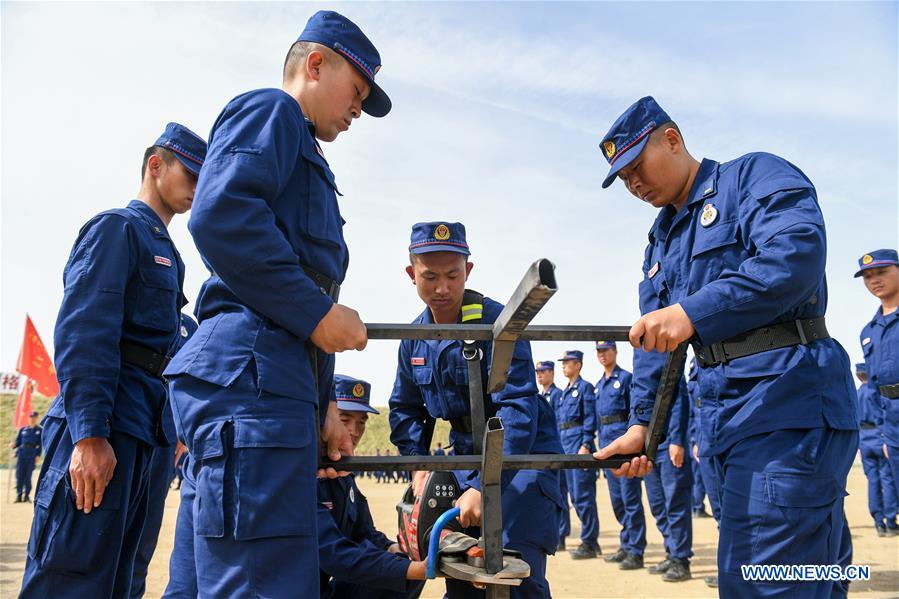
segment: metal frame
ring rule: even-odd
[[[542,258],[532,264],[494,324],[421,325],[372,323],[366,325],[370,339],[463,340],[463,354],[468,364],[474,456],[362,456],[345,457],[338,461],[322,460],[321,466],[347,471],[481,470],[482,532],[485,544],[485,569],[489,575],[501,571],[503,562],[500,482],[502,470],[593,468],[617,468],[637,455],[623,455],[604,460],[596,460],[590,455],[502,455],[504,431],[499,417],[486,418],[481,370],[482,351],[476,341],[493,341],[487,393],[495,393],[505,386],[516,340],[593,341],[600,339],[628,341],[629,326],[536,326],[528,324],[557,290],[553,263]],[[669,353],[660,381],[644,447],[648,459],[655,459],[658,446],[665,436],[668,418],[683,371],[686,354],[686,343]],[[508,598],[509,586],[491,583],[486,594],[491,599]]]

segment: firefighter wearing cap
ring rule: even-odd
[[[554,371],[555,365],[552,360],[537,362],[535,369],[537,382],[541,390],[539,395],[551,406],[554,419],[563,391],[554,384]],[[561,472],[559,477],[561,497],[565,508],[560,518],[558,551],[566,551],[566,539],[570,532],[570,509],[566,476]]]
[[[869,384],[865,363],[858,363],[854,369],[861,384],[857,387],[860,433],[859,448],[863,469],[868,482],[868,509],[874,521],[876,534],[882,537],[899,535],[899,525],[896,520],[898,495],[888,459],[883,453],[883,440],[880,430],[883,425],[883,405],[877,389]]]
[[[391,439],[402,455],[428,455],[431,436],[426,430],[435,418],[447,420],[451,423],[450,442],[458,456],[473,453],[471,413],[467,366],[462,354],[462,342],[449,340],[403,340],[400,344],[396,379],[390,400]],[[494,323],[504,306],[464,286],[473,266],[463,224],[447,222],[424,222],[413,226],[409,250],[411,264],[405,268],[427,308],[412,322],[416,324]],[[513,597],[549,597],[550,592],[545,573],[547,555],[555,552],[558,541],[558,518],[563,506],[559,493],[558,473],[547,470],[506,471],[501,475],[504,546],[520,552],[530,567],[530,576],[511,591]],[[562,453],[549,405],[538,397],[530,344],[517,340],[504,389],[484,396],[486,416],[502,417],[505,433],[504,452],[508,454]],[[456,473],[463,493],[457,502],[463,527],[480,525],[480,475],[475,471]],[[449,597],[484,596],[467,582],[447,579]],[[491,367],[492,342],[480,343],[484,358],[481,364],[485,383]],[[418,471],[412,479],[418,493],[428,473]]]
[[[883,441],[882,451],[889,462],[894,481],[899,485],[899,323],[899,311],[899,255],[895,249],[879,249],[864,255],[858,260],[859,268],[854,277],[863,277],[864,283],[869,292],[880,300],[881,304],[874,316],[862,329],[860,339],[870,385],[878,392],[883,408],[881,433]]]
[[[320,573],[320,596],[325,599],[417,598],[424,586],[426,567],[424,562],[414,562],[400,552],[398,542],[387,537],[375,528],[366,498],[359,490],[352,475],[334,479],[318,478],[318,528]],[[334,377],[336,401],[341,420],[351,437],[355,448],[364,434],[369,414],[380,414],[370,404],[370,383],[339,374]]]
[[[180,440],[165,447],[155,448],[148,467],[147,504],[147,514],[137,551],[132,576],[130,598],[135,599],[142,598],[145,592],[148,569],[156,548],[164,514],[165,503],[171,483],[175,476],[177,464],[182,458],[186,460],[186,448]],[[182,312],[179,333],[169,351],[169,355],[174,356],[196,330],[198,325],[194,319]],[[168,439],[177,439],[170,404],[166,402],[163,415],[163,429]],[[187,503],[185,509],[193,506]]]
[[[55,360],[61,390],[44,419],[43,444],[48,449],[41,468],[21,597],[121,597],[129,594],[136,549],[147,512],[147,471],[154,449],[174,442],[163,431],[162,416],[167,400],[162,374],[168,353],[180,333],[180,309],[187,303],[182,293],[184,265],[166,229],[174,215],[189,211],[206,149],[205,142],[181,124],[169,123],[160,137],[144,154],[140,192],[126,207],[102,212],[82,227],[63,272],[64,294],[55,328]]]
[[[594,386],[579,376],[583,365],[583,353],[579,350],[568,350],[561,359],[563,374],[569,381],[559,400],[555,414],[563,448],[566,454],[585,454],[595,450],[594,438],[596,434]],[[597,471],[592,469],[570,469],[564,471],[571,501],[581,522],[581,544],[569,553],[574,560],[595,558],[602,553],[598,543],[599,531],[598,512],[596,502],[596,489]]]
[[[848,355],[827,332],[824,321],[828,297],[825,279],[826,233],[814,186],[798,168],[773,154],[753,153],[729,162],[697,161],[689,153],[678,127],[652,97],[644,97],[627,109],[600,141],[601,151],[611,167],[603,187],[618,179],[633,195],[661,210],[649,233],[639,293],[642,316],[630,330],[630,342],[646,351],[635,352],[631,426],[626,435],[599,452],[596,457],[641,450],[666,352],[691,339],[698,360],[702,429],[700,454],[714,456],[722,493],[722,507],[718,557],[720,594],[727,597],[767,596],[790,591],[814,597],[846,594],[846,584],[832,581],[759,583],[743,580],[742,564],[848,564],[851,542],[843,511],[846,480],[859,439]],[[652,468],[644,455],[617,470],[622,475],[643,476]]]
[[[613,441],[626,431],[630,408],[631,373],[621,368],[617,363],[617,344],[613,341],[597,341],[595,345],[597,359],[604,372],[603,377],[595,384],[595,406],[599,445],[603,446]],[[619,549],[614,553],[604,557],[605,561],[618,564],[620,570],[642,569],[644,552],[646,545],[646,527],[640,480],[615,477],[606,469],[606,477],[614,515],[622,527],[619,536]]]
[[[41,454],[42,449],[41,438],[42,428],[38,423],[38,412],[34,411],[29,414],[29,425],[18,430],[15,441],[10,446],[15,449],[16,461],[16,498],[15,503],[30,502],[30,495],[32,487],[32,474],[37,460]],[[32,384],[27,380],[25,384]]]
[[[318,429],[333,460],[353,449],[331,399],[335,351],[364,348],[368,337],[357,312],[336,302],[349,263],[335,178],[318,141],[332,141],[364,113],[383,117],[391,103],[374,79],[382,61],[374,45],[355,24],[335,11],[315,12],[286,56],[282,89],[260,89],[239,95],[226,105],[211,129],[208,162],[200,178],[189,228],[211,275],[201,289],[196,312],[200,328],[167,368],[176,428],[190,451],[195,489],[194,547],[199,596],[313,596],[319,592],[314,509]]]

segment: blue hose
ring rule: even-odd
[[[429,541],[426,572],[427,579],[434,579],[437,575],[437,565],[440,534],[446,525],[453,519],[460,515],[460,508],[454,507],[441,515],[436,521],[432,529]]]

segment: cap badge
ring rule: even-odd
[[[613,141],[609,140],[602,143],[602,145],[606,155],[606,157],[610,159],[615,153],[616,147]]]
[[[703,208],[700,220],[700,224],[704,227],[708,227],[715,222],[718,216],[718,212],[714,205],[710,204],[706,204]]]
[[[364,387],[361,383],[357,383],[353,388],[352,392],[354,397],[358,398],[362,398],[364,395]]]
[[[450,237],[450,231],[446,224],[440,224],[435,228],[434,232],[434,236],[437,240],[442,241],[447,241]]]
[[[863,265],[867,265],[873,262],[873,257],[867,254],[862,257],[861,262]]]

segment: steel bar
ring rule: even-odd
[[[442,325],[426,324],[366,323],[369,340],[399,340],[403,339],[422,340],[462,340],[489,341],[493,339],[493,325],[485,324],[450,324]],[[610,325],[530,325],[521,332],[519,339],[530,341],[591,341],[602,340],[627,341],[630,327]]]
[[[465,341],[463,347],[462,354],[467,363],[467,369],[469,381],[469,397],[472,437],[474,454],[479,455],[483,452],[483,444],[485,432],[485,421],[486,417],[484,392],[481,367],[483,356],[483,352],[475,341]]]
[[[677,394],[683,373],[688,343],[683,343],[667,355],[664,368],[661,374],[651,417],[645,440],[645,454],[650,461],[655,460],[658,447],[666,433],[666,424]]]
[[[360,456],[344,457],[338,461],[322,460],[319,467],[347,471],[431,471],[478,470],[482,467],[480,455],[453,455],[449,456]],[[605,460],[596,460],[590,455],[558,454],[535,454],[531,455],[503,455],[503,470],[554,470],[583,468],[588,469],[617,468],[638,455],[632,454],[615,456]]]
[[[484,540],[485,562],[485,569],[488,574],[495,574],[503,568],[503,520],[500,483],[502,474],[504,430],[501,418],[493,417],[487,421],[483,439],[484,452],[480,471],[482,524],[481,531]]]
[[[487,393],[493,393],[501,390],[505,385],[514,350],[515,343],[531,321],[558,289],[554,273],[555,265],[547,259],[539,259],[530,266],[518,286],[493,324],[493,342],[490,371],[488,376]]]

